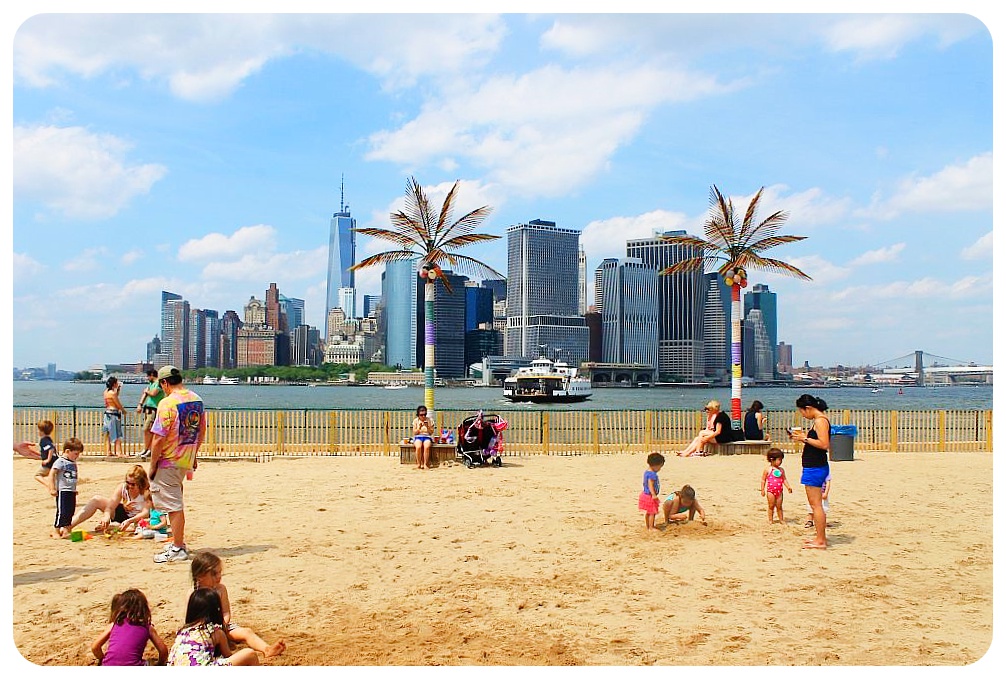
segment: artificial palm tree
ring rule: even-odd
[[[716,270],[724,279],[731,292],[731,417],[735,422],[741,419],[741,322],[740,289],[747,286],[747,268],[762,269],[810,280],[809,276],[793,265],[779,260],[763,257],[761,253],[782,244],[803,240],[806,236],[778,235],[778,230],[789,216],[787,212],[777,211],[756,224],[757,212],[764,187],[760,188],[751,200],[740,223],[731,201],[723,196],[714,184],[710,193],[710,213],[704,224],[706,238],[687,235],[663,236],[663,240],[698,250],[699,255],[681,261],[659,272],[662,275],[697,271],[704,272],[707,263],[723,262]]]
[[[491,212],[490,206],[482,206],[453,221],[453,214],[459,181],[456,181],[446,196],[438,212],[431,206],[426,194],[413,176],[407,182],[404,209],[390,215],[392,228],[358,228],[353,231],[396,244],[400,248],[375,254],[354,265],[351,269],[356,270],[396,261],[419,259],[419,276],[425,280],[425,323],[424,332],[425,354],[424,368],[425,386],[425,405],[431,418],[434,412],[435,328],[434,306],[436,282],[441,281],[448,293],[452,292],[448,280],[444,276],[440,265],[446,263],[453,269],[476,274],[485,274],[490,278],[504,278],[501,274],[482,261],[456,253],[458,248],[500,238],[500,236],[473,232]]]

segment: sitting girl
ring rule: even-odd
[[[92,643],[91,650],[101,666],[141,666],[147,664],[142,657],[149,640],[158,652],[158,665],[164,665],[168,652],[166,645],[151,623],[151,612],[147,601],[142,592],[136,589],[129,589],[113,597],[111,608],[110,623],[104,632]],[[107,652],[102,648],[107,643]]]
[[[178,631],[168,657],[168,664],[174,666],[254,665],[258,665],[258,656],[252,648],[246,648],[236,652],[231,649],[223,629],[224,623],[220,597],[214,589],[200,588],[193,591],[189,598],[185,618],[185,625]]]
[[[702,524],[707,525],[704,510],[697,500],[694,489],[689,485],[684,485],[680,491],[670,493],[663,504],[663,511],[666,525],[672,522],[684,522],[693,520],[696,512],[698,512]]]

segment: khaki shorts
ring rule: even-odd
[[[150,482],[150,490],[153,502],[154,508],[164,512],[184,511],[183,494],[183,481],[188,470],[182,470],[176,467],[163,467],[157,469],[154,479]]]
[[[151,411],[143,410],[143,432],[146,433],[150,431],[153,424],[156,418],[156,410]]]

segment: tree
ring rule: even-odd
[[[504,277],[488,265],[476,259],[458,254],[456,250],[463,247],[500,238],[496,235],[474,233],[491,211],[490,206],[481,206],[452,222],[459,181],[455,182],[446,196],[438,213],[431,205],[423,189],[413,176],[407,182],[404,209],[390,214],[391,228],[356,228],[356,232],[393,243],[399,248],[372,255],[350,268],[356,270],[397,261],[419,259],[419,276],[425,280],[424,374],[425,388],[425,404],[430,417],[434,413],[435,329],[434,303],[437,280],[441,281],[448,293],[452,292],[441,268],[444,262],[454,269],[495,278]]]
[[[699,255],[679,262],[659,272],[664,275],[705,270],[706,264],[722,263],[717,270],[731,291],[731,418],[736,421],[741,420],[741,320],[740,289],[747,286],[747,268],[767,270],[808,280],[812,278],[794,266],[780,260],[763,257],[761,253],[782,244],[804,240],[806,236],[778,235],[778,230],[790,215],[783,211],[777,211],[756,224],[757,213],[764,186],[751,199],[740,223],[731,201],[723,196],[714,184],[710,192],[710,213],[704,224],[705,238],[688,235],[662,236],[663,240],[699,250]]]

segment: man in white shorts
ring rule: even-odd
[[[199,396],[183,385],[181,372],[174,366],[167,365],[160,368],[157,375],[159,384],[166,396],[158,403],[156,418],[151,428],[153,436],[149,472],[151,494],[155,508],[168,514],[173,540],[163,552],[153,556],[156,563],[188,560],[188,552],[184,541],[185,513],[183,498],[183,484],[186,477],[197,465],[196,455],[205,436],[206,422],[203,403]]]

